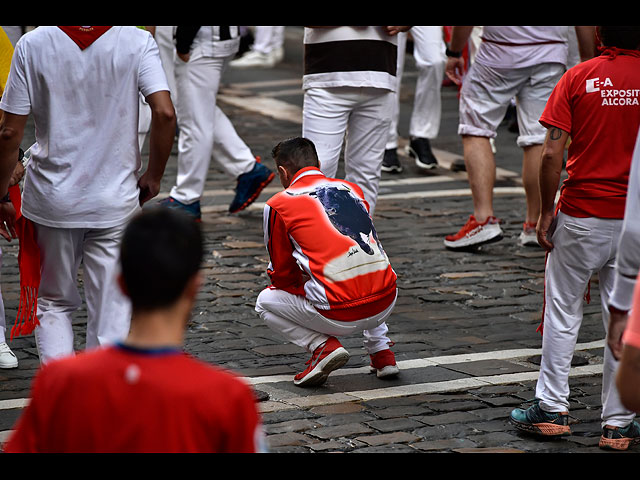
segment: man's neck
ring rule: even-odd
[[[136,312],[132,315],[131,326],[129,334],[123,343],[130,346],[138,348],[182,347],[184,340],[184,328],[186,316],[184,312],[179,309],[166,310],[149,312]]]

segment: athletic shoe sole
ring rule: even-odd
[[[267,179],[262,182],[251,197],[244,202],[241,206],[233,210],[229,210],[231,214],[237,213],[247,208],[250,204],[254,202],[261,193],[264,188],[275,178],[275,173],[272,172]]]
[[[532,424],[522,423],[510,418],[510,422],[519,430],[529,433],[540,435],[547,437],[555,437],[571,435],[571,431],[569,425],[558,425],[550,423],[542,423]]]
[[[533,235],[527,235],[523,233],[521,233],[518,239],[519,245],[522,246],[533,246],[538,247],[540,246],[537,240],[537,236]]]
[[[423,163],[419,158],[418,154],[409,146],[407,146],[407,150],[406,150],[409,155],[415,159],[415,162],[416,166],[424,170],[431,170],[435,169],[439,166],[438,165],[437,161],[433,163]]]
[[[387,365],[381,369],[377,369],[371,366],[370,369],[371,373],[376,373],[377,378],[387,378],[395,376],[399,374],[399,368],[395,365]]]
[[[393,165],[394,166],[388,166],[382,165],[381,169],[383,172],[392,173],[400,173],[404,170],[403,169],[401,166],[397,166]]]
[[[470,238],[464,237],[455,241],[450,241],[444,240],[445,247],[451,250],[455,250],[472,249],[484,245],[497,242],[503,239],[503,233],[501,229],[486,230],[486,229]]]
[[[621,451],[627,450],[630,446],[636,445],[640,443],[640,438],[620,438],[612,439],[601,436],[599,443],[599,448]]]
[[[340,368],[346,364],[350,357],[346,349],[339,347],[323,359],[304,377],[300,379],[294,379],[294,384],[301,387],[318,386],[324,384],[330,373]]]

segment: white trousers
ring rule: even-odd
[[[197,46],[191,54],[190,62],[184,62],[177,57],[175,61],[175,78],[178,101],[176,107],[179,128],[178,151],[178,170],[176,184],[171,191],[171,196],[182,203],[190,204],[200,199],[203,192],[212,156],[231,177],[236,178],[242,174],[251,171],[255,163],[255,158],[246,144],[241,140],[230,121],[216,104],[217,96],[221,77],[231,57],[218,58],[202,56]]]
[[[445,51],[446,47],[443,37],[443,29],[439,26],[413,26],[411,31],[414,42],[413,54],[418,71],[413,107],[410,122],[409,134],[413,137],[432,139],[436,138],[439,132],[441,121],[441,89],[446,61]],[[399,95],[404,69],[407,33],[401,33],[398,38],[397,89],[395,93],[394,110],[386,148],[391,150],[398,147]]]
[[[329,177],[336,177],[340,155],[344,142],[345,179],[356,184],[362,189],[372,216],[376,205],[382,163],[389,126],[393,110],[394,97],[391,91],[383,89],[362,87],[339,87],[335,88],[312,88],[305,91],[303,110],[303,136],[314,143],[317,151],[322,172]]]
[[[615,261],[622,221],[596,218],[575,218],[559,212],[555,229],[551,239],[555,248],[548,254],[545,275],[545,311],[543,329],[541,368],[535,394],[543,410],[552,412],[569,411],[569,372],[583,316],[584,295],[592,275],[598,273],[603,325],[606,334],[609,319],[608,300],[613,289]],[[602,424],[624,427],[630,423],[636,415],[621,404],[615,383],[615,376],[618,364],[613,357],[609,348],[605,346],[602,386]]]
[[[388,349],[391,342],[387,336],[388,328],[385,322],[391,313],[395,305],[395,299],[392,305],[380,314],[367,318],[350,322],[344,322],[332,320],[320,315],[308,300],[301,296],[292,294],[278,289],[267,288],[262,291],[258,297],[255,309],[266,324],[273,330],[283,336],[286,340],[303,348],[311,353],[331,336],[337,337],[362,332],[364,336],[364,347],[370,355],[383,350]]]
[[[255,26],[254,37],[254,42],[251,49],[265,54],[284,46],[284,26]]]
[[[212,154],[213,158],[228,174],[234,178],[250,170],[256,160],[250,149],[237,133],[231,122],[222,110],[216,104],[215,115],[215,123],[218,133],[214,136]],[[178,99],[175,74],[176,53],[173,38],[175,26],[157,26],[155,38],[158,45],[161,59],[171,93],[172,102],[177,109]],[[142,149],[150,128],[151,118],[151,109],[140,95],[139,145]]]
[[[41,256],[41,282],[39,287],[37,316],[40,324],[35,330],[35,337],[41,363],[46,363],[54,359],[74,353],[74,336],[72,328],[72,313],[81,307],[82,301],[77,288],[77,276],[81,262],[83,266],[83,284],[87,308],[86,349],[123,340],[129,332],[131,313],[130,301],[122,293],[115,279],[119,270],[119,252],[121,239],[126,225],[103,229],[75,229],[54,228],[35,224],[38,245]]]

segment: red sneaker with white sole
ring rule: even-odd
[[[329,339],[314,350],[312,357],[306,364],[308,368],[294,377],[294,384],[302,387],[322,385],[327,379],[330,373],[346,364],[349,359],[349,354],[347,351],[335,337],[330,337]]]
[[[398,368],[395,360],[395,356],[390,349],[385,349],[369,356],[371,360],[370,368],[372,372],[376,372],[377,378],[383,378],[395,376],[399,373],[399,368]]]
[[[457,234],[446,236],[444,241],[445,247],[453,250],[458,249],[474,247],[481,245],[498,241],[503,238],[503,233],[500,227],[498,219],[493,216],[488,217],[485,222],[479,223],[472,214],[466,224],[461,228]]]

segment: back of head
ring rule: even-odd
[[[622,49],[635,50],[640,48],[640,26],[599,26],[599,35],[602,42],[605,47],[616,47]]]
[[[277,166],[282,166],[288,170],[292,175],[301,169],[307,167],[319,167],[318,157],[315,146],[310,140],[302,137],[296,137],[281,142],[274,147],[272,151],[272,156]]]
[[[182,213],[166,208],[154,208],[145,210],[131,221],[124,233],[121,248],[121,263],[123,280],[134,311],[150,311],[169,307],[180,298],[188,282],[199,270],[203,255],[202,235],[199,225]]]

